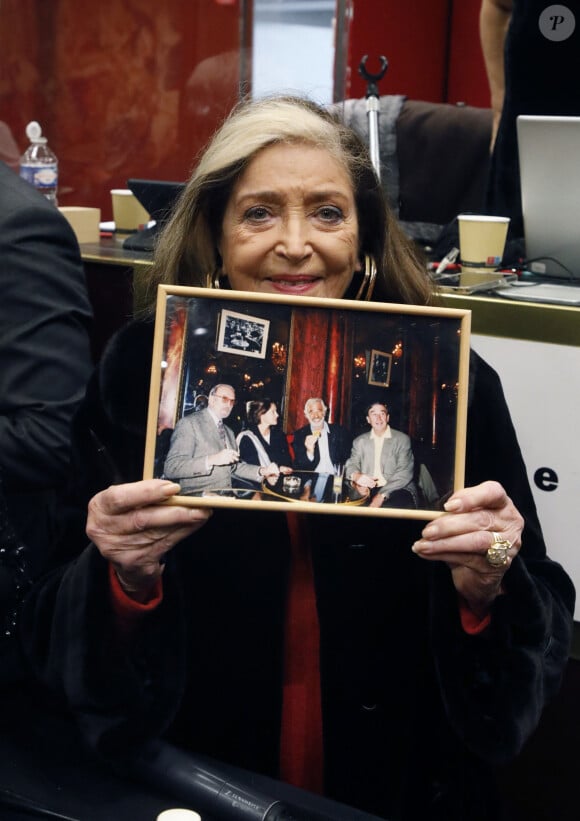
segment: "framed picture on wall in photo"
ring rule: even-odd
[[[369,363],[368,384],[383,387],[389,387],[392,359],[392,353],[371,349],[369,357]]]
[[[241,313],[225,309],[221,309],[218,334],[217,350],[222,352],[264,359],[268,338],[269,321],[258,317],[248,316]]]
[[[463,486],[470,326],[470,311],[459,309],[364,303],[159,285],[149,403],[144,478],[169,478],[182,486],[172,503],[216,507],[244,506],[321,513],[430,519],[439,515],[446,497]],[[380,443],[379,462],[374,461],[376,444]]]

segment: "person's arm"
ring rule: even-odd
[[[455,492],[444,505],[446,514],[430,521],[422,531],[422,537],[412,549],[425,560],[447,563],[457,593],[478,617],[483,618],[491,611],[497,599],[503,595],[505,580],[520,550],[524,547],[528,554],[545,557],[546,550],[523,458],[498,375],[486,362],[472,352],[470,359],[470,383],[465,468],[465,488]],[[486,554],[496,535],[512,543],[506,565],[498,567],[489,564]]]
[[[118,633],[118,641],[125,645],[131,641],[140,628],[142,620],[157,609],[163,600],[163,587],[161,577],[157,582],[148,592],[143,601],[136,600],[131,593],[124,588],[122,582],[113,565],[109,563],[109,584],[110,604]]]
[[[211,515],[211,511],[207,509],[189,508],[167,504],[180,490],[180,486],[169,481],[154,479],[112,486],[99,493],[90,501],[86,528],[87,534],[104,558],[112,565],[124,591],[138,602],[146,602],[164,572],[166,555],[174,546],[204,525]]]
[[[480,40],[489,86],[491,107],[493,111],[493,119],[491,149],[494,145],[503,106],[505,88],[504,51],[506,37],[511,17],[512,5],[511,0],[482,0],[479,20]]]
[[[353,442],[350,456],[345,465],[344,475],[346,479],[351,481],[360,488],[373,489],[376,485],[376,478],[363,472],[364,453],[363,452],[365,446],[368,446],[368,441],[366,441],[364,436],[359,436]]]
[[[186,627],[180,595],[176,595],[177,579],[169,567],[164,575],[164,594],[162,603],[133,621],[130,638],[125,639],[111,600],[109,565],[92,544],[78,558],[46,576],[33,587],[23,605],[20,624],[20,642],[29,665],[37,680],[72,713],[87,744],[107,756],[158,736],[173,719],[183,689],[186,672]]]
[[[503,581],[503,594],[494,601],[482,631],[468,632],[464,620],[458,617],[457,596],[446,567],[442,564],[433,567],[429,626],[441,695],[450,721],[456,732],[470,750],[494,765],[505,763],[518,754],[538,723],[544,707],[558,691],[569,656],[573,625],[574,587],[561,567],[547,559],[527,559],[524,550],[514,560]]]
[[[188,416],[178,422],[172,435],[170,447],[164,464],[164,473],[168,478],[178,480],[185,477],[206,476],[210,474],[213,466],[207,451],[207,443],[201,443],[201,450]]]
[[[354,475],[361,472],[361,461],[362,457],[360,443],[360,438],[356,438],[353,442],[350,454],[345,464],[344,476],[348,479],[353,479]]]
[[[0,361],[0,469],[7,485],[32,489],[50,487],[63,481],[67,475],[69,460],[71,419],[82,398],[92,368],[88,332],[91,313],[78,246],[69,224],[53,206],[38,205],[35,199],[21,201],[19,189],[9,190],[9,179],[0,199],[0,278],[2,282]],[[12,206],[4,200],[9,195],[15,197]]]
[[[295,430],[293,444],[295,456],[294,463],[294,468],[298,470],[314,470],[318,464],[319,458],[316,453],[316,448],[309,453],[306,446],[306,440],[310,433],[310,428]]]
[[[388,494],[394,490],[406,488],[410,485],[413,479],[414,461],[411,445],[409,437],[405,436],[397,441],[393,442],[396,467],[387,477],[387,481],[382,491]]]
[[[568,658],[572,634],[575,593],[573,584],[561,566],[546,557],[546,548],[521,452],[497,374],[480,358],[472,353],[466,451],[466,488],[451,497],[451,513],[433,520],[427,527],[441,528],[442,541],[427,539],[433,552],[422,557],[432,559],[429,625],[441,692],[450,721],[468,747],[487,760],[500,764],[517,754],[537,724],[546,702],[557,692]],[[487,563],[485,555],[495,531],[513,543],[507,566],[495,569]],[[462,599],[479,620],[490,619],[484,630],[474,635],[465,630],[459,603]]]

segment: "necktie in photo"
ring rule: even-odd
[[[223,448],[228,448],[228,442],[224,425],[221,419],[217,421],[217,426]]]

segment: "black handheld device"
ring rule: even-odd
[[[305,816],[292,809],[277,799],[267,795],[248,783],[236,783],[219,770],[219,764],[206,762],[163,742],[156,741],[149,744],[132,766],[133,775],[175,795],[199,812],[207,812],[220,821],[309,821]]]

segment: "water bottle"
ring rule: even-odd
[[[42,136],[42,130],[38,122],[32,121],[26,126],[26,134],[31,143],[20,159],[20,176],[31,184],[51,202],[57,206],[58,168],[58,160],[52,150],[48,147],[46,138]]]

